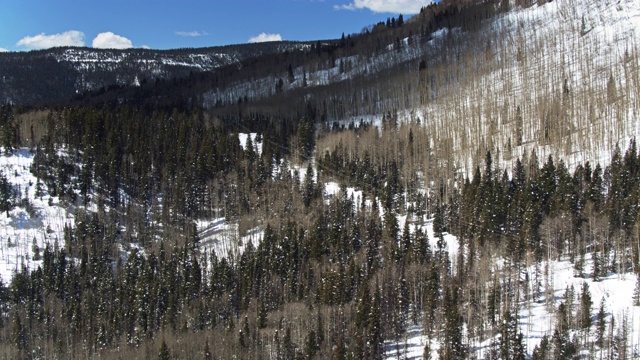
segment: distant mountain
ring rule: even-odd
[[[377,93],[376,98],[369,95],[362,95],[371,103],[353,112],[350,105],[343,110],[326,115],[330,118],[384,111],[399,106],[381,98],[390,98],[395,91],[395,85],[388,86],[388,80],[400,85],[407,78],[415,78],[420,63],[439,49],[444,35],[450,34],[452,29],[475,30],[481,27],[483,22],[503,10],[490,3],[480,2],[461,7],[448,1],[422,9],[421,13],[406,20],[401,15],[367,27],[359,34],[351,34],[338,39],[321,40],[310,42],[276,42],[233,45],[221,47],[166,50],[132,49],[121,50],[65,47],[37,51],[0,53],[0,102],[22,105],[57,104],[73,98],[86,100],[88,96],[99,102],[115,100],[140,103],[140,94],[144,101],[153,105],[188,101],[189,105],[209,109],[225,107],[241,101],[256,101],[288,94],[304,100],[313,88],[316,97],[325,97],[325,92],[343,104],[343,96],[353,98],[353,88],[327,88],[339,83]],[[159,79],[173,81],[170,86],[150,87]],[[144,84],[149,84],[143,93],[122,89],[126,87],[134,88]]]
[[[136,85],[146,80],[181,78],[195,72],[204,72],[228,65],[239,65],[246,59],[265,55],[296,51],[309,48],[311,44],[302,42],[272,42],[264,43],[234,45],[219,47],[167,50],[131,49],[121,50],[66,47],[27,52],[16,52],[0,53],[0,103],[27,104],[37,104],[57,102],[88,91],[97,91],[116,86]]]

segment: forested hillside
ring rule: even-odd
[[[73,97],[81,98],[90,94],[101,94],[121,88],[131,86],[135,87],[158,81],[186,78],[195,73],[209,72],[217,68],[232,65],[236,67],[241,66],[243,61],[265,55],[301,51],[312,45],[301,42],[270,43],[235,45],[208,48],[164,50],[138,49],[127,49],[123,50],[74,47],[56,48],[26,52],[12,52],[0,53],[0,102],[23,106],[28,105],[57,104],[67,101]]]
[[[0,145],[3,153],[0,177],[0,358],[291,359],[556,359],[589,358],[630,359],[638,356],[640,280],[640,155],[636,142],[639,62],[636,29],[640,8],[634,1],[516,1],[443,1],[406,20],[402,15],[333,42],[320,42],[306,50],[258,57],[209,73],[86,94],[52,106],[0,106]]]

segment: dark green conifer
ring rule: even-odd
[[[603,348],[605,343],[606,321],[606,314],[605,309],[604,298],[602,298],[596,318],[597,318],[596,336],[595,343],[598,347]]]
[[[585,281],[582,286],[580,301],[581,305],[580,310],[580,327],[584,330],[588,331],[592,324],[591,315],[592,300],[588,285]]]
[[[169,360],[170,358],[170,353],[167,345],[164,339],[163,339],[158,352],[158,357],[157,355],[158,360]]]
[[[10,212],[15,206],[15,190],[6,177],[4,173],[0,170],[0,212],[5,212],[8,217]]]

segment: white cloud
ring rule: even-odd
[[[351,10],[368,9],[374,12],[379,13],[418,14],[420,9],[429,5],[434,2],[431,0],[354,0],[353,2],[346,5],[335,5],[333,9],[340,10]]]
[[[210,35],[206,32],[194,31],[176,31],[175,34],[180,36],[187,37],[196,37]]]
[[[0,52],[7,52],[10,50],[3,48],[1,48],[0,46]]]
[[[84,33],[76,30],[72,30],[57,34],[46,35],[43,33],[33,36],[27,36],[19,40],[16,44],[16,46],[23,47],[29,49],[42,49],[63,46],[84,46]]]
[[[122,49],[133,48],[133,45],[131,41],[125,37],[115,34],[111,32],[104,32],[98,34],[93,40],[92,45],[94,48],[113,49]]]
[[[264,32],[256,36],[250,38],[248,41],[250,43],[269,42],[272,41],[282,41],[282,38],[280,34],[274,34],[264,33]]]

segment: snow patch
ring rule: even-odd
[[[22,271],[23,266],[30,271],[41,265],[42,260],[36,260],[35,251],[41,256],[46,245],[62,247],[64,243],[64,224],[73,225],[75,221],[75,217],[63,207],[58,198],[49,196],[46,192],[44,184],[42,185],[44,196],[36,197],[36,188],[37,178],[29,171],[35,155],[27,149],[19,149],[9,155],[0,156],[0,168],[10,183],[18,190],[19,200],[28,199],[31,205],[28,212],[24,204],[20,204],[8,213],[0,213],[0,275],[5,284],[11,281],[15,273]]]

